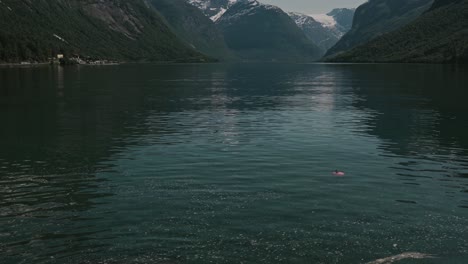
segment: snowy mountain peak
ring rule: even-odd
[[[288,14],[295,22],[298,26],[302,26],[306,24],[316,22],[311,16],[296,12],[289,12]]]
[[[214,21],[218,20],[227,10],[229,8],[233,5],[237,3],[239,0],[187,0],[187,2],[203,11],[204,14]]]
[[[247,5],[248,8],[243,11],[253,10],[251,9],[258,7],[262,7],[268,9],[279,9],[278,7],[261,3],[256,0],[186,0],[191,4],[196,7],[200,9],[204,12],[206,16],[210,17],[210,19],[216,22],[225,14],[227,10],[237,4],[242,4]]]
[[[316,14],[310,15],[294,12],[287,13],[296,24],[314,44],[320,47],[323,51],[327,50],[337,43],[337,42],[350,28],[352,24],[352,17],[354,13],[354,9],[335,9],[326,14]]]
[[[322,24],[322,26],[330,30],[334,31],[335,34],[340,38],[348,31],[351,29],[353,17],[354,15],[355,9],[341,8],[337,8],[326,14],[314,14],[308,15],[313,18],[318,22]]]
[[[241,20],[248,16],[255,16],[260,13],[272,13],[281,14],[287,16],[283,10],[276,6],[261,3],[256,0],[239,0],[228,9],[226,13],[217,20],[216,19],[216,23],[234,23],[239,20]]]

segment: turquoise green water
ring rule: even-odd
[[[0,263],[364,263],[405,252],[419,252],[435,255],[436,259],[410,260],[400,263],[465,263],[468,253],[468,109],[467,103],[468,69],[449,66],[417,65],[215,64],[211,65],[125,65],[108,67],[32,68],[0,68]],[[334,177],[331,172],[337,169],[345,171],[346,177]]]

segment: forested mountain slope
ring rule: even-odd
[[[21,1],[12,0],[0,0],[0,61],[4,62],[33,61],[44,61],[58,53],[69,55],[75,54],[108,59],[129,60],[174,61],[194,61],[205,60],[206,57],[197,52],[182,41],[171,31],[157,11],[152,8],[146,0],[28,0]]]
[[[423,13],[431,7],[433,0],[370,0],[357,8],[354,15],[353,25],[350,31],[344,36],[340,40],[337,44],[328,51],[326,55],[329,56],[342,52],[347,51],[355,47],[363,44],[383,34],[396,30],[418,18]]]
[[[414,62],[437,63],[468,63],[468,0],[436,0],[430,10],[425,13],[415,21],[404,27],[396,31],[384,35],[370,42],[330,59],[330,61],[351,62]]]

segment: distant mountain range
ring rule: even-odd
[[[287,13],[295,23],[294,27],[286,17],[284,11],[275,6],[263,4],[255,0],[186,0],[191,4],[200,9],[205,15],[213,20],[224,32],[227,43],[243,59],[278,60],[307,60],[323,56],[327,50],[331,47],[351,28],[354,9],[335,9],[328,14],[310,15],[298,13]],[[297,32],[296,26],[300,28],[302,33]],[[232,23],[226,21],[236,21]]]
[[[28,61],[44,62],[58,54],[64,54],[65,58],[75,56],[124,61],[158,61],[181,62],[231,61],[278,61],[307,62],[316,61],[325,56],[324,61],[381,62],[428,62],[459,63],[466,61],[467,45],[467,0],[370,0],[355,9],[337,8],[326,14],[287,13],[278,7],[261,3],[256,0],[40,0],[32,1],[0,0],[0,63]]]
[[[335,9],[327,14],[308,15],[295,12],[289,12],[290,17],[294,20],[298,27],[301,28],[307,37],[322,50],[322,55],[326,53],[326,51],[332,47],[351,29],[355,9]]]
[[[224,34],[225,40],[229,48],[242,60],[255,61],[310,61],[319,59],[322,55],[320,48],[318,47],[306,37],[303,31],[299,29],[289,15],[279,8],[275,6],[262,4],[254,0],[239,0],[234,3],[231,1],[224,12],[215,22]]]

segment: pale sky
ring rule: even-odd
[[[365,0],[258,0],[261,2],[278,6],[287,11],[292,11],[299,12],[307,14],[318,14],[327,13],[334,8],[354,8],[367,1]]]

